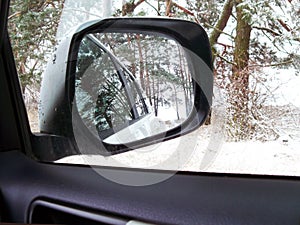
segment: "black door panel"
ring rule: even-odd
[[[300,186],[299,182],[282,178],[274,179],[263,177],[228,177],[224,175],[211,175],[187,173],[179,173],[170,179],[158,184],[144,187],[134,187],[121,185],[107,180],[98,174],[90,167],[38,163],[15,151],[0,154],[0,173],[1,187],[4,198],[5,206],[8,210],[11,220],[17,222],[29,222],[30,208],[34,200],[42,200],[64,206],[88,212],[117,216],[117,218],[167,224],[298,224],[300,220]],[[105,168],[113,172],[140,173],[154,173],[149,171]]]

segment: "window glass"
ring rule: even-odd
[[[125,66],[121,65],[115,56],[93,36],[89,34],[88,38],[84,38],[79,49],[77,67],[75,96],[78,109],[80,115],[84,120],[87,126],[93,130],[93,125],[95,127],[101,137],[105,137],[100,132],[115,128],[121,127],[125,123],[137,119],[146,113],[142,105],[133,103],[143,101],[143,96],[137,92],[135,83],[132,77],[133,75],[126,71]]]
[[[47,62],[53,60],[55,47],[60,44],[60,40],[75,27],[87,21],[112,16],[165,16],[193,21],[203,26],[208,33],[214,58],[214,95],[211,115],[205,124],[192,133],[167,142],[108,157],[97,155],[79,155],[59,159],[57,163],[95,164],[99,165],[196,171],[299,176],[300,144],[300,73],[300,1],[240,0],[238,4],[231,4],[231,1],[219,0],[200,1],[196,0],[161,1],[151,0],[146,1],[128,0],[50,0],[45,2],[12,0],[9,21],[9,30],[17,67],[33,133],[39,133],[38,110],[40,85]],[[87,38],[81,44],[77,65],[76,80],[77,97],[85,100],[76,104],[84,123],[96,135],[108,135],[103,132],[147,115],[147,111],[142,102],[147,97],[145,92],[138,90],[142,83],[131,78],[134,68],[124,62],[124,68],[117,63],[110,52],[96,45]],[[131,61],[127,55],[122,55],[125,46],[115,46],[113,54],[121,62]],[[96,91],[91,91],[89,79],[92,73],[99,73]],[[175,65],[178,60],[175,54],[169,54],[169,58]],[[171,157],[174,164],[163,164]],[[131,89],[131,98],[125,88]],[[152,45],[152,49],[158,49],[158,46]],[[132,110],[132,102],[137,108]],[[104,38],[96,37],[103,42]]]

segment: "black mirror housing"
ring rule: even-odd
[[[207,34],[201,26],[195,23],[182,20],[163,18],[112,18],[90,23],[83,28],[81,27],[73,35],[69,35],[65,40],[62,40],[51,62],[49,61],[42,85],[41,94],[40,121],[41,132],[58,136],[68,137],[76,139],[77,135],[84,136],[85,140],[92,145],[97,146],[92,149],[99,149],[98,154],[106,155],[115,154],[164,141],[184,135],[196,129],[203,124],[210,112],[212,100],[213,87],[212,58],[211,50]],[[193,86],[193,107],[187,118],[179,125],[166,130],[162,133],[159,133],[126,143],[108,143],[100,139],[88,129],[82,121],[75,99],[75,88],[79,48],[84,37],[97,33],[135,33],[159,36],[173,40],[180,44],[184,50],[184,54],[191,72],[191,78]],[[87,150],[87,154],[95,154],[94,150],[90,151]]]

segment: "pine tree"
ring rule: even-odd
[[[43,0],[45,1],[37,0],[13,0],[11,3],[11,7],[8,27],[16,62],[18,74],[20,78],[23,91],[29,86],[33,84],[39,85],[44,65],[53,49],[53,47],[56,43],[55,36],[56,38],[56,33],[64,0]]]

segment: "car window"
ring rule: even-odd
[[[34,134],[39,133],[38,112],[40,85],[47,62],[55,60],[56,56],[53,52],[62,39],[75,27],[87,21],[109,17],[132,16],[164,16],[192,21],[200,24],[208,33],[213,54],[214,74],[214,94],[211,114],[205,124],[192,133],[161,143],[108,157],[95,154],[87,156],[82,154],[61,158],[55,163],[67,163],[142,168],[228,173],[237,173],[300,176],[300,168],[298,164],[300,157],[298,149],[300,145],[300,88],[299,66],[300,58],[300,15],[300,3],[296,1],[271,1],[259,0],[255,1],[239,0],[200,1],[196,0],[136,1],[118,1],[96,0],[90,1],[60,0],[50,0],[43,4],[25,1],[13,0],[9,20],[9,31],[31,127]],[[122,55],[123,48],[111,48],[106,44],[103,49],[92,42],[87,36],[81,43],[76,73],[76,99],[84,99],[75,103],[84,124],[95,134],[105,138],[111,129],[134,121],[147,115],[149,107],[144,92],[140,90],[139,83],[132,78],[135,73],[133,68],[126,64],[126,55]],[[90,75],[95,73],[100,74],[95,81],[98,90],[92,91]],[[171,60],[178,63],[178,58],[170,55]],[[131,98],[124,87],[130,87]],[[169,104],[166,98],[160,104]],[[166,115],[172,115],[169,110]]]
[[[144,100],[142,94],[137,92],[137,85],[132,74],[128,71],[124,65],[120,64],[117,58],[107,49],[94,36],[90,35],[83,40],[79,49],[77,65],[75,98],[80,116],[84,119],[85,124],[92,130],[96,129],[100,136],[100,137],[105,138],[109,129],[121,127],[124,123],[133,121],[138,119],[147,113],[147,110],[142,103]]]

